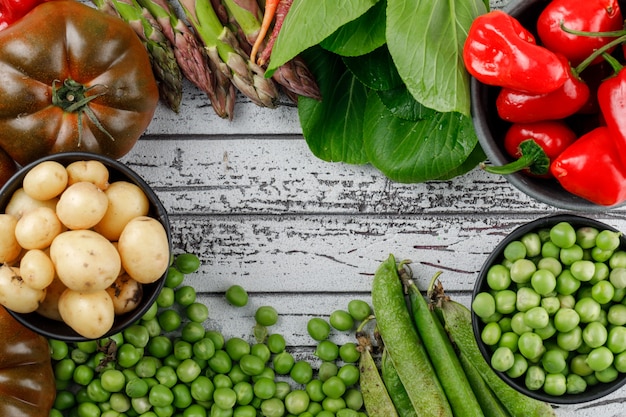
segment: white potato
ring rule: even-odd
[[[57,161],[45,161],[38,164],[25,174],[23,181],[23,188],[27,195],[37,200],[43,201],[51,199],[61,194],[67,186],[68,180],[68,175],[65,167]]]
[[[100,233],[110,240],[114,241],[118,240],[121,233],[128,222],[135,217],[146,216],[149,210],[149,200],[141,188],[135,184],[125,181],[117,181],[110,184],[105,193],[108,199],[108,207],[104,216],[99,223],[94,226],[94,230]]]
[[[137,308],[143,297],[143,285],[132,278],[127,274],[122,274],[117,279],[107,290],[113,302],[114,306],[115,314],[118,315],[132,311]]]
[[[60,196],[56,209],[57,216],[64,225],[70,229],[74,230],[81,229],[89,229],[98,223],[105,214],[108,206],[108,199],[102,190],[98,188],[95,184],[88,182],[79,182],[69,186]]]
[[[63,321],[79,334],[84,337],[91,339],[96,339],[102,337],[112,328],[115,318],[113,302],[108,294],[105,290],[90,292],[81,292],[68,289],[61,294],[58,303],[58,309]]]
[[[25,283],[32,288],[37,289],[43,289],[49,286],[55,278],[55,267],[47,253],[40,249],[32,249],[25,252],[20,261],[20,266],[21,276]]]
[[[12,195],[5,209],[5,214],[10,214],[20,219],[24,213],[34,208],[41,207],[47,207],[53,210],[56,210],[56,206],[59,198],[52,198],[52,199],[43,201],[35,199],[27,195],[23,188],[18,188]]]
[[[63,321],[58,308],[58,302],[61,295],[67,288],[59,278],[55,277],[51,284],[46,289],[46,294],[44,300],[40,304],[36,312],[41,315],[48,318],[59,321]]]
[[[109,172],[107,167],[102,162],[95,160],[88,160],[84,161],[77,161],[70,164],[66,167],[68,175],[68,186],[78,182],[91,182],[97,186],[102,190],[106,190],[109,185]]]
[[[34,289],[30,287],[21,279],[19,268],[9,266],[5,264],[0,266],[0,304],[13,311],[20,313],[29,313],[37,310],[40,304],[44,299],[46,294],[46,290]]]
[[[112,284],[119,275],[121,264],[120,256],[114,245],[100,234],[91,230],[69,230],[60,234],[55,238],[50,246],[50,255],[58,276],[69,289],[86,292],[104,290]]]
[[[124,270],[133,278],[139,282],[144,284],[153,282],[157,280],[164,274],[168,267],[170,259],[169,244],[166,231],[162,224],[155,219],[147,216],[140,216],[130,221],[123,230],[118,241],[118,249]]]
[[[19,219],[16,225],[15,232],[16,239],[22,248],[27,249],[43,249],[48,247],[56,236],[63,231],[63,227],[56,214],[53,210],[47,207],[36,207],[24,213]]]
[[[15,216],[7,214],[0,214],[0,263],[12,263],[18,258],[21,252],[22,248],[19,244],[15,236],[15,230],[18,220]]]

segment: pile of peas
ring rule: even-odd
[[[563,220],[550,228],[528,233],[504,247],[502,263],[492,265],[486,274],[488,289],[476,295],[472,303],[473,312],[485,323],[480,336],[482,341],[492,349],[491,364],[494,369],[520,380],[529,390],[541,390],[550,395],[557,396],[582,393],[590,386],[613,381],[626,371],[626,251],[620,249],[620,233],[589,226],[575,226]]]
[[[356,321],[367,317],[371,311],[369,304],[359,300],[350,301],[347,311],[337,309],[327,320],[319,317],[312,318],[308,324],[308,332],[317,343],[315,350],[316,363],[298,358],[287,348],[285,338],[279,333],[270,333],[268,328],[276,323],[279,317],[276,308],[261,305],[255,312],[254,343],[238,337],[227,338],[217,330],[205,329],[204,323],[210,315],[207,306],[197,301],[194,288],[184,284],[184,276],[196,271],[201,263],[196,255],[184,253],[177,256],[168,272],[165,285],[156,302],[137,323],[118,334],[99,340],[71,343],[49,339],[57,389],[57,397],[49,417],[229,417],[283,416],[354,417],[367,416],[363,410],[363,398],[358,387],[360,375],[358,364],[360,353],[355,343],[344,343],[340,346],[331,340],[332,329],[347,332],[353,330]],[[239,307],[248,304],[248,294],[241,286],[233,285],[224,296],[232,306]]]

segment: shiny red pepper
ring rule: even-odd
[[[537,19],[537,32],[542,44],[549,49],[555,52],[564,54],[574,66],[578,65],[595,51],[610,42],[615,37],[601,36],[588,36],[569,33],[565,30],[584,32],[611,32],[623,29],[623,23],[622,14],[617,0],[552,0],[546,6]],[[595,62],[599,62],[603,59],[599,57]]]
[[[21,18],[36,6],[47,0],[0,0],[0,30],[2,30]]]
[[[602,82],[598,88],[597,98],[604,122],[612,135],[622,163],[626,167],[626,67],[621,67],[619,63],[615,60],[609,58],[609,62],[618,70],[615,76],[608,78]]]
[[[476,18],[470,27],[463,50],[463,57],[465,66],[468,72],[479,81],[485,84],[510,88],[535,94],[542,94],[551,92],[562,86],[568,76],[569,65],[565,66],[555,53],[537,44],[532,34],[522,26],[518,20],[505,12],[498,10],[494,10]]]
[[[502,166],[482,166],[486,171],[504,175],[523,170],[527,174],[537,177],[552,177],[549,171],[551,162],[556,158],[577,139],[576,133],[564,122],[560,120],[542,121],[538,122],[513,124],[506,132],[503,144],[505,151],[517,160]]]
[[[602,206],[612,206],[626,201],[626,170],[623,164],[611,133],[607,127],[600,126],[582,136],[563,152],[552,162],[550,170],[553,175],[566,190],[575,195]]]
[[[496,108],[501,119],[514,123],[527,123],[545,120],[556,120],[566,118],[579,111],[589,101],[590,91],[588,86],[577,74],[574,69],[569,69],[567,78],[563,85],[552,92],[543,94],[532,94],[508,88],[501,89],[496,100]],[[569,63],[565,55],[558,55],[564,65],[569,67]]]

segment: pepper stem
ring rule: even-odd
[[[565,26],[563,22],[561,22],[560,27],[563,31],[570,34],[579,36],[598,37],[614,37],[616,38],[594,51],[574,69],[575,74],[579,74],[597,58],[607,52],[611,49],[625,42],[626,42],[626,30],[600,32],[582,31],[569,28]]]
[[[540,145],[530,138],[521,142],[519,146],[521,155],[518,159],[510,163],[500,166],[489,166],[481,163],[481,168],[490,173],[501,175],[508,175],[526,169],[528,169],[531,174],[539,176],[545,175],[548,173],[550,165],[550,159]]]

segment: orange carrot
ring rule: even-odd
[[[256,64],[256,55],[265,37],[274,18],[279,1],[280,0],[267,0],[265,7],[264,14],[261,26],[260,31],[251,51],[250,56],[252,62]]]

